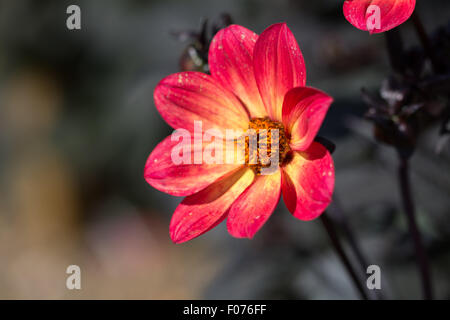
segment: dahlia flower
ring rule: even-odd
[[[316,89],[306,86],[306,71],[303,57],[295,38],[285,23],[269,26],[260,36],[242,26],[232,25],[218,32],[211,43],[209,54],[210,75],[197,72],[183,72],[170,75],[159,82],[154,92],[155,105],[164,120],[173,128],[192,135],[188,137],[188,149],[179,148],[179,137],[169,136],[157,145],[146,162],[144,176],[149,184],[160,191],[176,196],[186,196],[173,213],[170,225],[170,235],[173,242],[181,243],[200,236],[227,218],[227,229],[232,236],[240,238],[252,238],[272,214],[282,194],[285,204],[294,217],[304,221],[318,218],[331,201],[335,178],[333,161],[327,149],[314,140],[332,101],[331,97]],[[246,132],[251,129],[258,140],[256,151],[256,161],[249,150],[249,137],[231,142],[246,148],[243,161],[212,162],[196,161],[198,155],[202,157],[208,146],[203,142],[198,143],[197,137],[205,141],[208,131],[229,129]],[[190,152],[187,162],[174,161],[174,149]],[[215,146],[225,147],[227,139],[215,137]],[[263,149],[270,158],[268,162],[262,157]],[[276,167],[272,159],[272,155],[276,155]],[[270,167],[271,171],[262,172]]]
[[[372,34],[375,33],[381,33],[392,29],[407,21],[412,14],[415,8],[416,0],[345,0],[343,8],[344,16],[352,25],[361,30],[368,31]]]

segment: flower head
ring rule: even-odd
[[[272,214],[282,193],[287,207],[294,216],[301,220],[311,220],[319,216],[330,203],[334,184],[334,165],[328,150],[314,140],[332,101],[331,97],[316,89],[305,87],[306,73],[303,57],[296,40],[286,24],[281,23],[270,26],[260,36],[242,26],[232,25],[218,32],[212,41],[209,52],[210,75],[194,72],[184,72],[170,75],[162,80],[157,86],[154,93],[155,104],[160,114],[180,135],[168,137],[155,148],[147,160],[144,173],[146,181],[158,190],[177,196],[186,196],[174,212],[170,225],[170,235],[175,244],[188,241],[206,232],[227,218],[227,227],[230,234],[236,237],[252,238]],[[243,149],[242,162],[233,155],[231,161],[222,162],[222,149],[229,145]],[[231,139],[215,134],[213,143],[203,144],[199,139],[211,141],[211,132],[231,130],[245,133],[237,139]],[[178,159],[181,150],[183,155],[184,162],[174,161],[174,153]],[[180,148],[179,139],[182,135],[184,143]],[[253,140],[257,141],[256,148],[251,148]],[[217,161],[200,161],[211,157]],[[214,145],[214,152],[209,152],[210,145]]]
[[[372,34],[385,32],[398,26],[408,20],[415,8],[416,0],[345,0],[343,8],[344,16],[352,25],[361,30],[368,31]]]

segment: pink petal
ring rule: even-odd
[[[252,182],[254,178],[254,174],[251,169],[245,168],[240,171],[218,181],[212,185],[196,194],[186,197],[177,208],[174,213],[170,225],[170,235],[173,242],[180,243],[188,241],[206,232],[221,222],[226,216],[231,205],[238,197]]]
[[[194,145],[194,138],[191,139],[191,164],[175,164],[171,157],[172,150],[180,141],[171,141],[171,135],[157,145],[150,155],[145,165],[144,176],[147,182],[155,188],[163,192],[176,196],[184,196],[191,195],[205,188],[221,177],[234,170],[236,170],[242,165],[236,164],[207,164],[203,162],[200,164],[194,164],[194,152],[199,149],[204,151],[204,147]]]
[[[358,29],[371,32],[372,33],[379,33],[387,31],[396,27],[408,20],[415,8],[416,0],[347,0],[344,4],[343,9],[344,15],[349,22]],[[380,28],[375,28],[369,31],[367,21],[371,21],[374,17],[374,11],[368,9],[373,5],[378,6],[380,10]]]
[[[246,106],[250,113],[251,117],[265,117],[267,114],[256,84],[253,68],[253,51],[258,35],[242,26],[232,25],[221,30],[214,36],[209,51],[209,63],[211,74],[223,87],[235,93]]]
[[[233,93],[224,88],[213,78],[209,75],[197,72],[183,72],[170,75],[162,80],[155,89],[154,94],[154,98],[157,109],[166,122],[175,129],[182,128],[194,132],[194,121],[202,121],[202,126],[204,131],[211,128],[234,129],[246,129],[249,121],[247,112],[242,104]]]
[[[278,169],[276,173],[269,175],[260,175],[256,177],[254,183],[247,188],[232,205],[230,209],[227,221],[227,227],[230,234],[235,237],[240,238],[252,238],[256,233],[264,224],[272,214],[279,200],[281,192],[281,173]]]
[[[313,141],[324,119],[328,109],[333,100],[330,96],[316,89],[307,87],[298,87],[290,90],[286,95],[283,103],[282,116],[285,127],[291,136],[290,144],[291,150],[303,151],[307,149]]]
[[[256,43],[254,51],[254,68],[256,81],[261,95],[269,115],[274,120],[281,121],[282,111],[282,105],[285,94],[291,89],[295,87],[304,86],[306,82],[306,71],[302,54],[296,41],[292,33],[285,23],[279,23],[269,27],[261,34]]]
[[[294,216],[301,220],[311,220],[317,218],[327,207],[331,201],[335,178],[333,161],[328,151],[319,143],[313,142],[307,151],[301,152],[293,152],[293,158],[290,163],[283,167],[282,184],[282,188],[283,198],[288,209]]]

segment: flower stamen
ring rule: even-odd
[[[275,168],[282,165],[285,161],[290,151],[288,135],[287,137],[284,126],[281,122],[273,121],[268,118],[254,118],[250,120],[247,133],[245,137],[245,164],[253,170],[258,175],[262,174],[262,169],[271,167]]]

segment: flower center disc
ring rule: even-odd
[[[249,121],[247,136],[245,138],[245,164],[251,168],[257,175],[261,174],[262,168],[267,168],[271,167],[275,170],[284,163],[290,150],[288,138],[286,135],[284,125],[279,122],[273,121],[268,118],[254,118]],[[278,153],[278,157],[276,157],[276,153]]]

